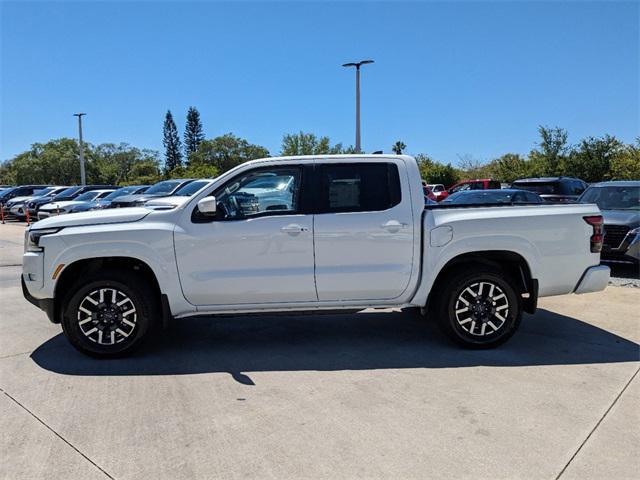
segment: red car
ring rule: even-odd
[[[440,201],[446,198],[451,194],[467,190],[478,190],[497,189],[501,189],[501,182],[491,179],[476,179],[474,180],[468,180],[462,181],[454,185],[445,191],[440,193],[440,194],[436,200]]]
[[[427,183],[423,180],[422,182],[424,197],[434,202],[437,202],[437,198],[432,191],[427,185]]]

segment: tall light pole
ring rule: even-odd
[[[356,130],[355,145],[355,149],[357,153],[361,153],[360,128],[360,68],[362,65],[374,63],[374,60],[363,60],[358,62],[346,63],[341,66],[346,67],[356,67]]]
[[[82,116],[86,115],[86,113],[77,113],[73,115],[78,117],[79,139],[79,144],[80,166],[81,185],[86,185],[86,180],[84,158],[84,149],[82,133]]]

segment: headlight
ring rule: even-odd
[[[47,229],[29,230],[26,233],[26,251],[43,251],[42,247],[39,246],[39,242],[42,237],[46,235],[51,235],[59,232],[62,228],[51,228]]]

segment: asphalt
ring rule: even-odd
[[[332,316],[273,316],[180,320],[131,358],[103,362],[82,356],[68,345],[59,326],[48,323],[45,315],[22,298],[18,278],[23,227],[0,224],[0,478],[23,479],[161,479],[226,478],[333,479],[337,478],[610,479],[636,478],[640,468],[639,289],[615,287],[591,295],[541,298],[538,314],[525,316],[521,329],[508,344],[492,351],[465,351],[450,344],[430,322],[404,312],[384,311]]]

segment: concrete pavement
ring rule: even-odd
[[[66,343],[59,326],[48,323],[44,314],[21,298],[18,267],[0,267],[0,452],[0,478],[104,478],[127,479],[150,478],[455,478],[612,479],[635,478],[640,469],[639,352],[640,290],[611,287],[602,293],[542,299],[536,316],[526,316],[520,332],[502,348],[490,351],[465,351],[451,345],[429,322],[403,312],[387,311],[334,316],[258,317],[182,320],[130,359],[99,361],[79,355]],[[20,258],[0,256],[0,265],[17,264]],[[0,229],[0,253],[8,234]]]

